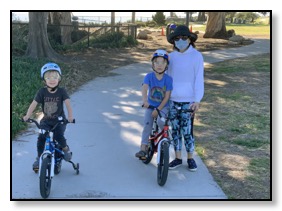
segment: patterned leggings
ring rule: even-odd
[[[182,110],[189,109],[191,103],[183,102],[178,102],[170,101],[170,112],[169,114],[172,126],[172,135],[174,143],[174,147],[175,151],[181,151],[182,147],[182,137],[184,138],[184,142],[186,149],[187,153],[193,153],[194,151],[194,147],[193,126],[193,122],[194,118],[192,116],[191,118],[191,113]]]

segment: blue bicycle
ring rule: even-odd
[[[35,123],[35,124],[41,131],[45,136],[46,137],[45,144],[45,148],[39,159],[39,178],[40,193],[43,199],[44,198],[48,198],[50,194],[51,188],[52,179],[54,176],[54,174],[59,174],[61,170],[62,162],[62,161],[64,157],[64,153],[58,142],[54,139],[53,138],[53,132],[58,125],[61,124],[67,124],[71,122],[69,122],[61,117],[59,117],[57,122],[52,129],[47,131],[42,129],[37,121],[33,119],[29,119],[25,122],[31,123]],[[78,176],[79,173],[79,163],[74,164],[71,160],[67,162],[71,163]],[[38,170],[34,170],[37,174]],[[74,121],[72,123],[75,123],[75,119]]]

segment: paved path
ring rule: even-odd
[[[187,170],[187,164],[169,172],[167,183],[161,188],[157,183],[156,156],[147,166],[133,156],[139,149],[144,111],[140,106],[141,100],[141,85],[144,75],[150,71],[150,63],[138,63],[115,69],[116,76],[98,78],[86,84],[70,97],[77,124],[68,124],[66,136],[74,154],[73,161],[80,163],[80,174],[76,175],[71,166],[64,162],[61,173],[55,176],[53,180],[50,199],[87,199],[91,200],[118,199],[226,199],[226,196],[217,184],[200,158],[196,154],[195,158],[198,165],[198,172],[191,172]],[[38,175],[30,169],[35,157],[37,130],[32,126],[27,133],[20,136],[12,143],[12,199],[40,199]],[[256,41],[253,45],[235,49],[229,49],[228,52],[218,51],[204,53],[205,61],[211,63],[221,61],[218,57],[229,59],[240,56],[246,56],[256,53],[264,53],[268,50],[258,46]],[[182,152],[185,161],[186,152]],[[170,154],[174,155],[173,148]]]

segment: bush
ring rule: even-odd
[[[12,94],[13,92],[12,99],[12,138],[14,138],[17,133],[27,127],[26,125],[19,121],[19,117],[20,118],[24,116],[38,89],[43,85],[40,78],[40,70],[43,64],[48,61],[37,59],[31,59],[22,57],[18,57],[12,56]]]
[[[24,55],[25,52],[27,47],[28,37],[28,25],[26,24],[12,24],[12,55],[20,56]]]
[[[125,36],[123,32],[112,32],[114,33],[109,33],[101,35],[96,38],[91,40],[90,42],[90,46],[97,48],[115,48],[130,47],[135,46],[137,45],[137,41],[131,36]]]

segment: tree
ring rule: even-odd
[[[233,23],[233,20],[237,12],[226,12],[226,18],[229,18],[230,19],[230,23]]]
[[[198,15],[197,21],[202,22],[206,21],[205,12],[199,12]]]
[[[136,12],[132,12],[132,23],[135,23],[135,18]]]
[[[205,38],[222,38],[224,39],[228,37],[226,30],[225,19],[225,12],[208,12],[208,19],[206,27],[205,34],[202,36]]]
[[[111,31],[114,32],[115,32],[115,27],[114,29],[115,21],[115,12],[111,12]]]
[[[156,12],[156,14],[152,16],[153,20],[154,21],[159,25],[165,25],[166,19],[165,21],[165,16],[163,12]]]
[[[69,27],[65,25],[71,25],[71,12],[50,12],[49,17],[49,22],[50,24],[59,25],[64,25],[58,27],[61,44],[65,45],[70,44],[72,43],[71,36],[72,30],[73,32],[73,27]]]
[[[48,39],[47,30],[48,12],[29,12],[29,27],[28,44],[26,54],[26,56],[37,59],[40,58],[47,58],[54,61],[60,61],[65,59],[55,51],[51,46]]]

